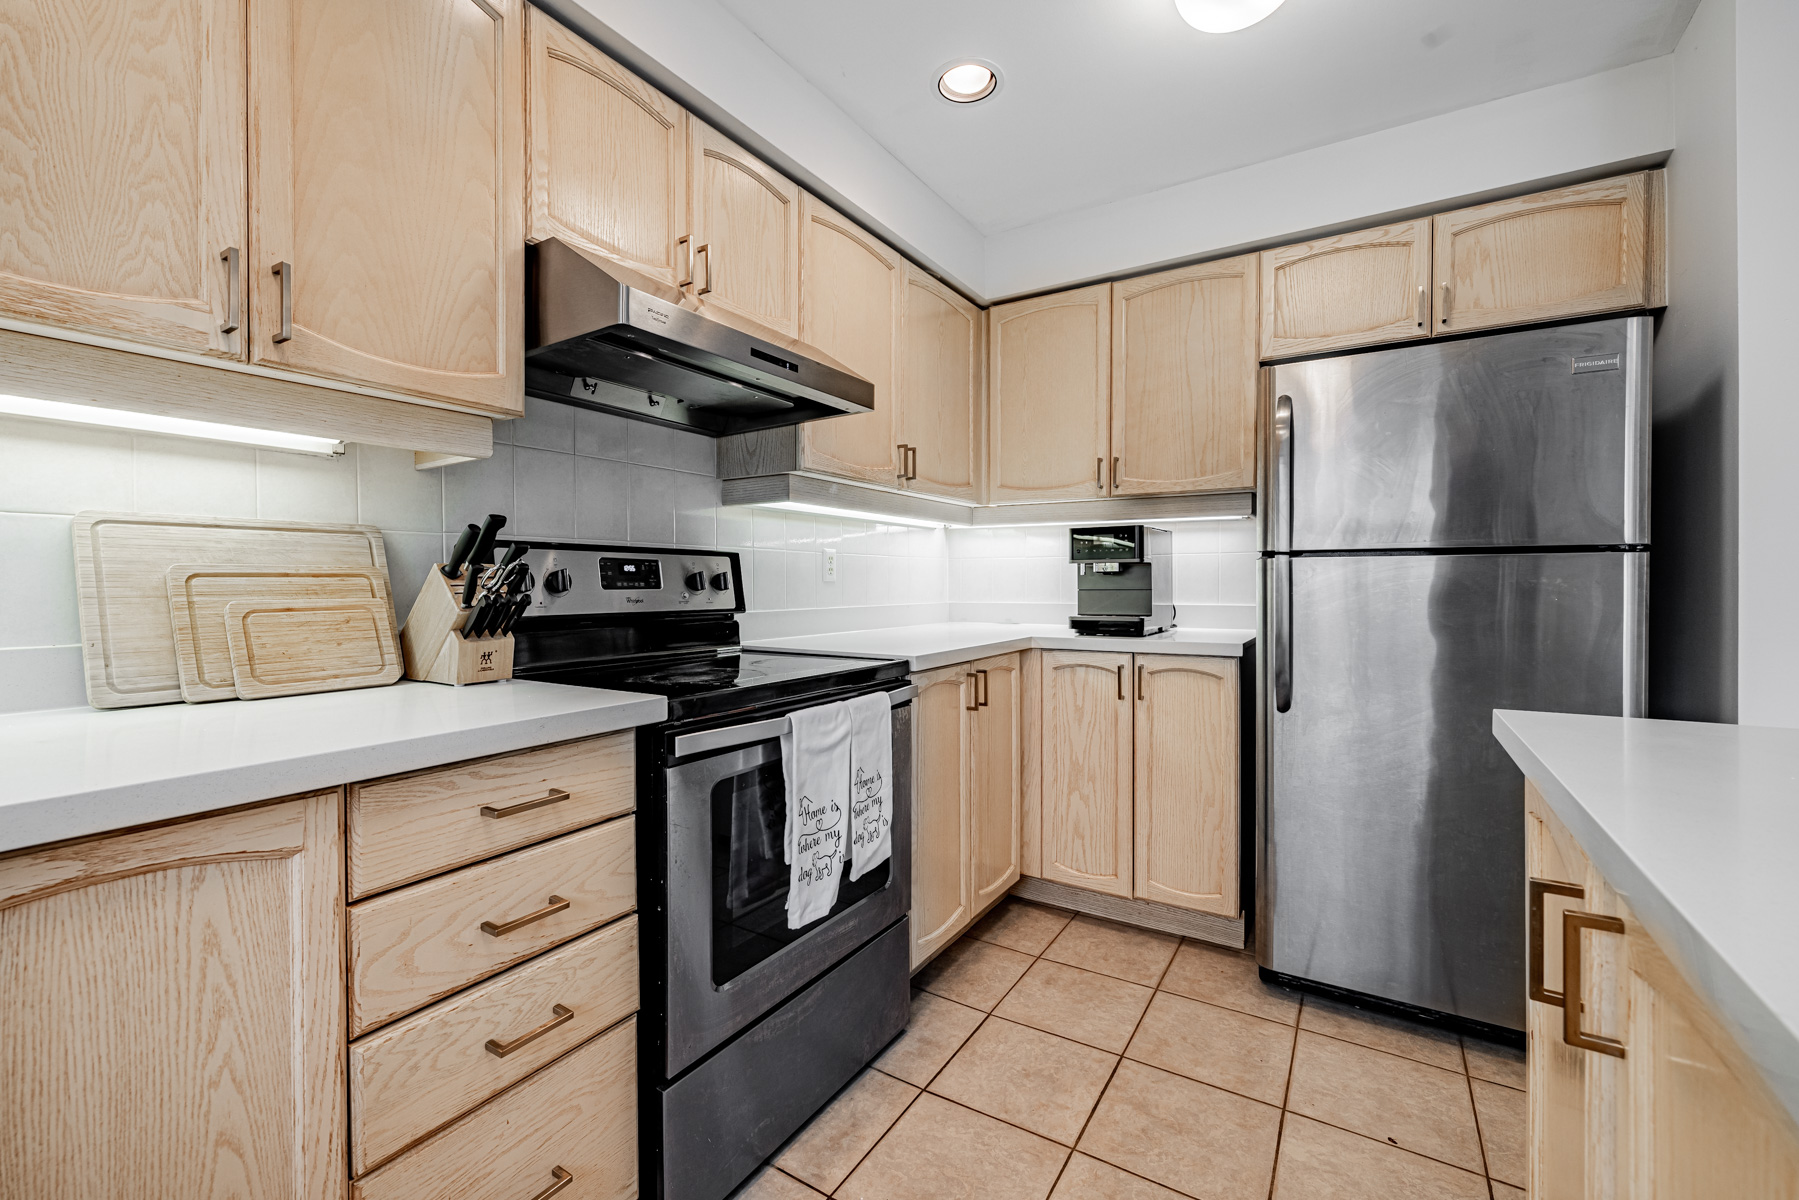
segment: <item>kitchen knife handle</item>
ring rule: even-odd
[[[1582,1026],[1582,931],[1587,929],[1623,935],[1627,930],[1622,920],[1613,916],[1574,910],[1563,913],[1564,1015],[1564,1041],[1571,1046],[1621,1058],[1626,1057],[1626,1048],[1621,1041],[1585,1031]]]
[[[280,279],[280,294],[279,327],[271,339],[276,345],[292,340],[293,265],[283,260],[275,265],[271,271]]]
[[[677,239],[676,245],[678,255],[681,249],[685,249],[684,264],[676,281],[677,288],[683,288],[692,284],[693,254],[691,235],[684,235]]]
[[[713,267],[710,244],[705,242],[694,250],[694,256],[705,255],[705,284],[701,287],[696,287],[695,295],[700,296],[710,293],[713,289]]]
[[[241,325],[241,289],[240,252],[238,247],[232,245],[221,252],[220,259],[226,264],[227,282],[227,313],[219,328],[221,334],[235,333]]]
[[[1290,711],[1292,699],[1291,562],[1285,554],[1271,558],[1270,598],[1272,655],[1271,669],[1275,708],[1278,713]]]
[[[491,561],[493,545],[500,530],[506,523],[506,517],[500,514],[489,514],[482,526],[468,563],[469,568],[463,594],[464,608],[473,603],[482,565]]]
[[[528,544],[520,542],[513,542],[509,547],[505,555],[498,565],[503,568],[510,568],[527,554],[531,548]]]
[[[459,536],[453,547],[450,557],[443,566],[443,573],[447,578],[454,579],[459,577],[470,553],[479,534],[479,527],[471,522]]]
[[[1565,1006],[1565,993],[1548,990],[1544,985],[1544,896],[1550,894],[1584,900],[1584,889],[1574,885],[1531,877],[1528,884],[1528,944],[1527,967],[1528,995],[1531,1000],[1551,1006]]]

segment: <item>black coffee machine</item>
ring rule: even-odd
[[[1070,561],[1077,566],[1077,613],[1069,622],[1077,634],[1100,636],[1143,636],[1164,631],[1174,626],[1174,607],[1172,599],[1172,536],[1169,531],[1142,525],[1073,528],[1071,532]]]

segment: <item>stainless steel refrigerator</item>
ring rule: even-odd
[[[1263,424],[1259,790],[1258,963],[1277,974],[1514,1031],[1524,1027],[1525,887],[1523,777],[1489,732],[1493,708],[1641,716],[1647,592],[1650,318],[1633,317],[1333,357],[1276,367]]]

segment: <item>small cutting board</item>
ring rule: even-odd
[[[232,661],[235,691],[240,698],[253,699],[387,685],[401,678],[402,668],[389,601],[363,598],[292,600],[277,599],[232,601],[225,606],[225,629]]]
[[[237,697],[230,648],[225,625],[225,606],[236,600],[369,599],[392,605],[385,574],[369,568],[349,567],[338,568],[214,566],[188,563],[171,566],[165,574],[170,616],[173,629],[182,696],[189,704]]]

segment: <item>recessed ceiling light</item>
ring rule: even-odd
[[[990,65],[966,59],[948,66],[939,73],[938,91],[945,99],[958,104],[972,103],[985,98],[995,92],[999,81],[997,73]]]
[[[1201,31],[1211,33],[1228,33],[1238,31],[1258,23],[1279,8],[1284,0],[1174,0],[1179,14],[1189,25]]]

